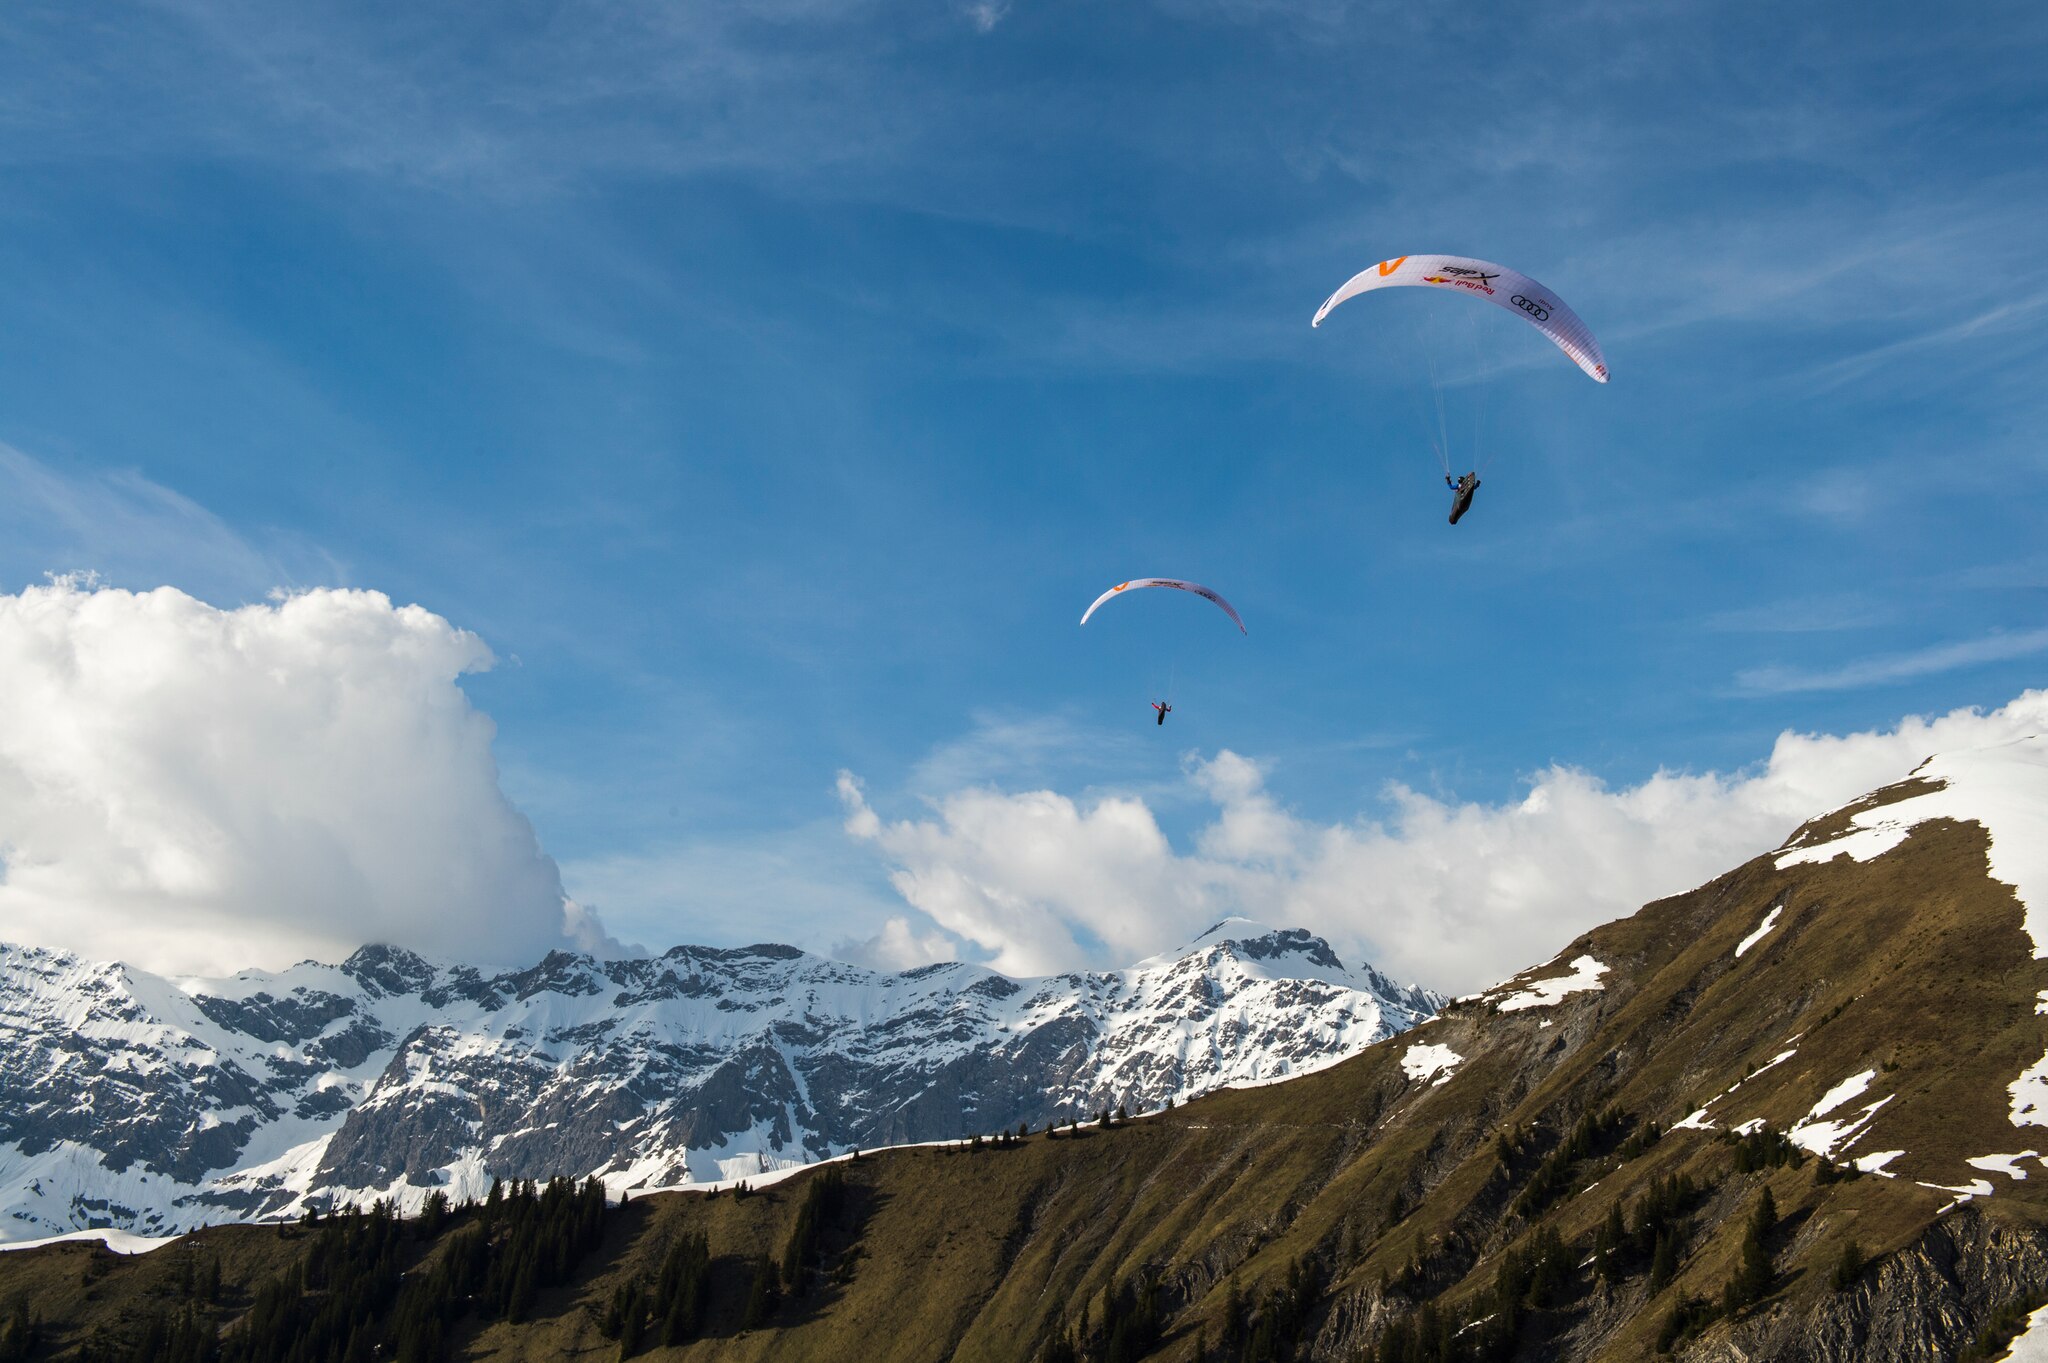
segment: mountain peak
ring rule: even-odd
[[[407,949],[390,944],[374,943],[359,948],[342,963],[340,969],[353,978],[374,996],[418,994],[431,985],[435,975],[434,967],[419,955]]]
[[[2009,886],[2025,910],[2025,928],[2034,943],[2036,957],[2048,956],[2048,736],[2035,735],[1995,745],[1945,752],[1926,759],[1907,779],[1864,796],[1832,814],[1803,825],[1773,857],[1779,869],[1848,857],[1862,863],[1898,848],[1918,826],[1937,820],[1980,824],[1989,838],[1987,861],[1992,878]]]
[[[1327,970],[1345,971],[1347,967],[1324,939],[1302,928],[1277,929],[1253,919],[1234,916],[1220,921],[1198,935],[1170,957],[1155,960],[1182,959],[1226,947],[1241,959],[1264,962],[1296,957]]]

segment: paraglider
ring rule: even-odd
[[[1470,507],[1476,488],[1481,484],[1475,471],[1469,471],[1461,477],[1454,480],[1449,474],[1445,474],[1445,483],[1454,491],[1454,498],[1448,522],[1454,526]]]
[[[1608,383],[1609,373],[1601,348],[1584,323],[1555,293],[1531,277],[1495,263],[1465,257],[1432,255],[1395,257],[1354,275],[1321,305],[1311,323],[1316,328],[1340,304],[1363,293],[1390,287],[1424,287],[1451,290],[1483,299],[1524,319],[1547,337],[1596,382]]]
[[[1318,327],[1342,303],[1362,294],[1396,286],[1433,289],[1472,296],[1509,312],[1540,332],[1596,382],[1607,384],[1610,374],[1600,346],[1580,317],[1553,292],[1531,277],[1497,263],[1466,257],[1439,255],[1412,255],[1391,258],[1356,274],[1328,298],[1315,313],[1311,326]],[[1456,525],[1469,508],[1480,481],[1476,467],[1461,477],[1453,477],[1450,461],[1450,438],[1435,357],[1429,356],[1430,382],[1435,391],[1438,426],[1445,428],[1431,439],[1454,499],[1448,523]]]
[[[1188,592],[1208,600],[1224,612],[1242,633],[1248,633],[1238,612],[1218,593],[1200,584],[1178,579],[1158,578],[1142,578],[1118,583],[1095,599],[1081,617],[1080,623],[1085,626],[1089,619],[1104,603],[1125,592],[1143,588],[1164,588]],[[1155,724],[1162,727],[1173,706],[1168,698],[1150,702],[1156,714]]]
[[[1144,588],[1166,588],[1190,592],[1211,602],[1224,611],[1243,634],[1248,632],[1236,610],[1218,593],[1200,584],[1182,580],[1162,578],[1130,579],[1117,584],[1095,599],[1079,621],[1083,626],[1101,605],[1126,591]]]

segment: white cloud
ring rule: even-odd
[[[483,963],[526,964],[551,947],[605,942],[594,916],[565,902],[556,868],[498,787],[491,721],[471,707],[456,679],[493,663],[479,638],[418,606],[396,607],[379,592],[322,590],[224,611],[168,587],[138,594],[62,580],[0,600],[0,856],[0,939],[58,946],[167,971],[215,971],[339,956],[370,940]]]
[[[1189,768],[1188,779],[1215,811],[1186,854],[1172,848],[1144,800],[1114,794],[1083,802],[1052,791],[957,790],[934,797],[930,817],[891,822],[875,812],[855,778],[840,778],[848,832],[886,856],[898,893],[931,924],[1008,972],[1037,972],[1121,964],[1178,943],[1229,912],[1307,928],[1403,977],[1462,992],[1549,957],[1580,931],[1702,882],[1778,845],[1799,823],[1904,776],[1930,754],[2048,731],[2048,691],[2034,691],[1989,714],[1972,709],[1847,736],[1782,734],[1761,766],[1731,775],[1659,772],[1639,785],[1615,790],[1583,770],[1555,766],[1534,777],[1525,798],[1505,804],[1449,803],[1396,784],[1387,790],[1388,815],[1325,826],[1294,817],[1270,792],[1259,765],[1228,750]],[[890,939],[902,947],[920,940],[915,920],[905,920]]]
[[[868,941],[844,941],[831,951],[835,958],[889,971],[901,971],[932,963],[957,958],[957,942],[942,931],[928,929],[920,930],[906,915],[895,915],[886,919],[880,932]]]
[[[907,902],[953,936],[976,945],[996,969],[1013,974],[1042,974],[1082,963],[1091,954],[1083,939],[1095,939],[1108,953],[1099,959],[1120,964],[1148,955],[1169,925],[1215,917],[1203,906],[1219,902],[1207,881],[1206,864],[1176,857],[1145,802],[1132,797],[1103,796],[1086,808],[1052,790],[1007,794],[987,789],[958,790],[936,801],[938,820],[885,822],[870,808],[855,779],[842,773],[839,784],[849,835],[874,842],[892,861],[891,882]]]

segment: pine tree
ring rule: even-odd
[[[1772,1191],[1766,1184],[1761,1191],[1757,1207],[1752,1214],[1751,1226],[1760,1237],[1766,1237],[1775,1229],[1778,1219],[1778,1213]]]
[[[745,1328],[755,1328],[768,1322],[774,1316],[780,1304],[776,1284],[777,1270],[765,1253],[755,1257],[751,1266],[751,1283],[744,1314]]]
[[[1619,1281],[1623,1271],[1622,1250],[1626,1240],[1621,1203],[1618,1199],[1612,1203],[1596,1239],[1595,1250],[1599,1272],[1602,1278],[1610,1283]]]
[[[661,1319],[661,1343],[670,1347],[693,1340],[701,1328],[708,1291],[710,1258],[708,1238],[701,1232],[690,1232],[680,1237],[665,1256],[654,1293],[653,1309]]]
[[[630,1291],[625,1308],[622,1312],[619,1321],[618,1336],[620,1345],[618,1357],[622,1360],[630,1358],[640,1351],[643,1335],[643,1315],[638,1287],[636,1283]]]
[[[1740,1252],[1740,1265],[1723,1292],[1723,1307],[1732,1313],[1760,1301],[1768,1291],[1774,1274],[1767,1239],[1777,1224],[1777,1209],[1770,1188],[1766,1185],[1747,1224]]]
[[[1859,1243],[1852,1238],[1845,1245],[1831,1275],[1831,1285],[1835,1291],[1841,1291],[1853,1285],[1863,1272],[1866,1260]]]
[[[417,1229],[421,1238],[430,1240],[437,1237],[451,1214],[451,1203],[445,1192],[438,1188],[429,1193],[422,1206]]]
[[[1649,1284],[1649,1290],[1653,1295],[1658,1292],[1675,1277],[1678,1265],[1678,1251],[1675,1234],[1660,1229],[1656,1234],[1653,1251]]]
[[[13,1302],[4,1323],[0,1323],[0,1363],[17,1363],[30,1357],[38,1342],[39,1331],[31,1314],[25,1297],[16,1297]]]

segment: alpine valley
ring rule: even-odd
[[[1442,999],[1342,963],[1321,939],[1231,919],[1179,952],[1121,972],[1016,980],[964,963],[884,974],[769,944],[731,950],[679,947],[657,958],[603,961],[561,952],[524,971],[494,975],[368,946],[339,966],[305,963],[282,972],[174,980],[56,952],[0,944],[0,1237],[15,1241],[96,1226],[156,1236],[225,1220],[271,1219],[382,1197],[414,1210],[431,1191],[479,1198],[493,1180],[598,1175],[614,1193],[751,1176],[858,1148],[939,1140],[1116,1108],[1153,1109],[1220,1086],[1302,1075],[1431,1016]]]

